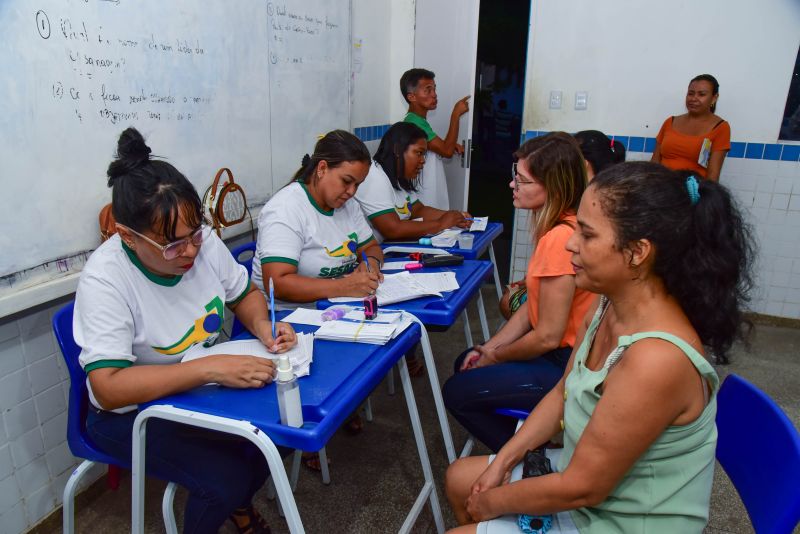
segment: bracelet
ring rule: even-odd
[[[373,259],[377,262],[379,270],[381,267],[382,269],[383,263],[378,257],[370,255],[369,256],[368,254],[367,259]]]

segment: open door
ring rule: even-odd
[[[460,118],[458,142],[465,146],[464,157],[453,156],[450,160],[444,160],[451,209],[466,210],[468,203],[470,153],[473,117],[477,45],[480,0],[416,0],[416,18],[414,66],[431,70],[435,73],[439,107],[428,114],[427,119],[436,133],[442,138],[446,135],[453,106],[458,99],[470,94],[470,110]]]

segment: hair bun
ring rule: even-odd
[[[305,167],[309,165],[311,161],[311,157],[306,153],[303,157],[301,163],[302,167]]]
[[[118,178],[127,174],[135,170],[145,164],[150,160],[151,149],[146,144],[143,137],[139,131],[131,127],[123,131],[119,138],[117,145],[117,159],[110,164],[107,173],[109,179],[108,186],[111,187]]]

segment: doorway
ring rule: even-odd
[[[531,4],[531,0],[493,0],[481,2],[479,15],[472,144],[473,148],[471,162],[468,209],[472,214],[489,216],[490,220],[504,223],[504,233],[494,241],[497,264],[501,279],[506,283],[510,268],[514,213],[511,189],[507,186],[511,179],[512,153],[520,145],[525,84],[526,58]]]

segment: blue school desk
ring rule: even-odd
[[[422,328],[421,346],[422,346],[428,375],[443,436],[448,460],[452,463],[456,457],[455,449],[441,393],[440,385],[426,327],[431,326],[448,328],[453,325],[459,316],[465,313],[466,306],[473,297],[477,295],[479,313],[483,330],[484,339],[488,340],[490,336],[480,289],[485,279],[490,276],[492,265],[490,261],[474,260],[465,260],[463,265],[432,268],[424,268],[414,272],[434,272],[451,271],[455,273],[460,288],[455,291],[444,293],[442,297],[429,296],[388,305],[383,308],[402,310],[414,316]],[[335,304],[327,300],[317,301],[317,309],[325,309]],[[466,316],[464,316],[468,347],[473,345]],[[390,392],[392,392],[392,383],[390,379]]]
[[[161,418],[241,436],[253,442],[265,456],[290,532],[301,534],[304,530],[288,478],[276,445],[309,451],[320,450],[348,417],[377,385],[394,365],[398,367],[425,481],[419,496],[399,532],[409,532],[425,503],[429,499],[438,533],[444,532],[444,525],[418,412],[404,356],[420,339],[421,328],[413,324],[385,346],[314,340],[314,359],[310,375],[299,379],[304,421],[302,429],[281,426],[274,383],[261,389],[237,389],[208,385],[141,405],[133,429],[132,482],[132,533],[143,534],[144,517],[145,449],[146,423],[149,418]],[[294,325],[297,332],[314,332],[316,326]]]
[[[473,249],[462,249],[457,247],[442,248],[452,254],[458,254],[469,260],[477,259],[481,256],[488,250],[490,260],[494,268],[493,273],[498,299],[502,298],[502,285],[500,281],[495,255],[493,248],[493,241],[503,232],[503,224],[496,222],[488,222],[486,230],[482,232],[470,232],[474,237]],[[439,248],[434,246],[420,245],[416,242],[405,242],[386,242],[382,243],[382,249],[392,245],[409,246],[418,246],[424,248]]]

